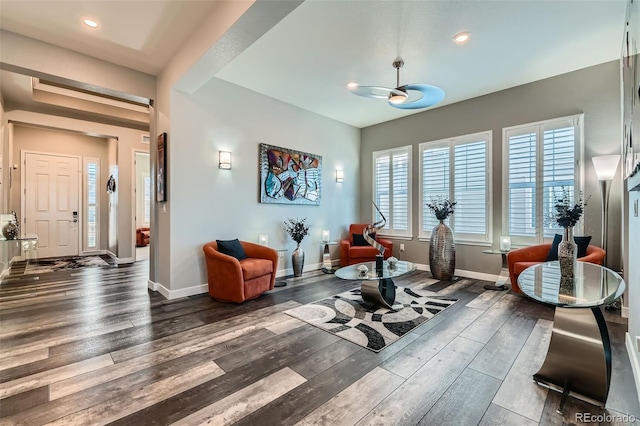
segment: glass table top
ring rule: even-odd
[[[416,264],[405,261],[398,261],[393,269],[389,267],[389,263],[386,261],[383,262],[382,274],[378,275],[375,269],[375,261],[371,261],[339,268],[334,274],[339,278],[347,280],[377,280],[383,278],[391,278],[398,277],[413,271],[416,270]],[[366,274],[360,274],[357,268],[361,265],[367,265],[368,270]]]
[[[487,254],[507,254],[510,250],[503,251],[501,250],[493,249],[489,249],[487,250],[483,250],[482,253]]]
[[[518,277],[518,283],[524,294],[533,299],[559,307],[574,307],[578,308],[593,307],[610,304],[623,294],[625,287],[625,281],[615,272],[599,265],[583,262],[578,262],[573,279],[565,279],[561,277],[558,260],[535,265],[524,270]]]

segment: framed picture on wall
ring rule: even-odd
[[[167,183],[167,172],[166,168],[167,164],[166,151],[167,137],[167,133],[165,132],[158,136],[157,141],[158,150],[156,160],[156,171],[157,175],[156,184],[156,198],[157,202],[167,202],[167,197],[166,185]]]
[[[321,196],[322,156],[265,144],[259,144],[260,192],[260,203],[274,203],[294,205],[319,205]]]

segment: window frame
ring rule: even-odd
[[[543,172],[544,164],[543,160],[544,152],[544,131],[574,126],[574,194],[584,193],[584,113],[506,127],[502,129],[502,207],[502,235],[509,235],[511,239],[512,247],[522,247],[553,242],[553,237],[544,237],[543,214],[537,214],[535,236],[531,237],[515,235],[510,235],[509,197],[509,136],[526,133],[530,128],[530,132],[536,134],[536,201],[536,205],[543,206],[543,197],[544,177]],[[574,228],[577,234],[582,234],[584,230],[584,215]],[[540,213],[544,213],[541,209]]]
[[[83,170],[82,174],[83,178],[83,188],[84,197],[82,206],[84,215],[82,221],[83,234],[82,237],[82,249],[83,253],[96,252],[100,251],[100,190],[101,186],[100,171],[100,158],[84,157],[83,160]],[[89,205],[89,177],[88,168],[90,164],[96,164],[95,181],[95,204]],[[95,218],[96,222],[95,229],[95,247],[89,247],[89,209],[92,205],[95,209]]]
[[[409,240],[413,239],[412,228],[412,200],[413,196],[412,185],[412,145],[405,146],[376,151],[372,152],[372,197],[374,201],[377,199],[376,188],[376,158],[388,155],[390,163],[389,174],[389,183],[390,193],[389,212],[386,218],[387,222],[384,228],[378,230],[377,234],[386,237]],[[407,164],[407,229],[405,230],[391,228],[393,221],[393,155],[399,153],[404,153],[405,151],[408,155]],[[372,204],[372,217],[374,221],[378,214],[374,206]]]
[[[486,211],[485,218],[486,234],[463,234],[455,232],[455,213],[444,222],[453,229],[456,244],[466,245],[489,246],[493,245],[493,190],[492,186],[493,178],[492,156],[493,130],[479,132],[448,138],[424,142],[419,145],[419,181],[420,195],[419,216],[420,220],[418,239],[422,241],[429,241],[431,236],[431,230],[425,230],[423,219],[428,199],[423,192],[424,182],[423,157],[425,151],[432,149],[449,148],[449,199],[455,199],[455,146],[484,140],[486,144],[486,169],[485,184],[486,190],[485,207]]]

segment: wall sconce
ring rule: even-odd
[[[231,152],[225,151],[219,151],[219,168],[221,169],[230,170],[231,168]]]
[[[323,230],[322,233],[322,242],[329,242],[330,240],[330,231],[328,230]]]
[[[510,236],[500,236],[499,245],[500,252],[501,251],[509,251],[511,248],[511,240]]]
[[[344,180],[344,171],[339,169],[336,169],[336,182],[342,183]]]
[[[268,246],[268,235],[259,235],[259,244],[264,246]]]

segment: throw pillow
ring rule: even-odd
[[[580,258],[586,256],[586,251],[592,237],[590,236],[574,236],[574,241],[576,242],[578,251],[577,258]],[[562,235],[556,233],[546,260],[549,261],[553,261],[558,260],[558,246],[562,239]]]
[[[353,246],[370,246],[370,245],[366,240],[362,234],[352,234],[353,242]],[[375,239],[376,238],[376,234],[374,233],[370,233],[369,235],[370,237]]]
[[[224,254],[234,257],[238,260],[242,260],[247,258],[245,251],[238,239],[232,240],[216,240],[218,247],[218,251]]]

